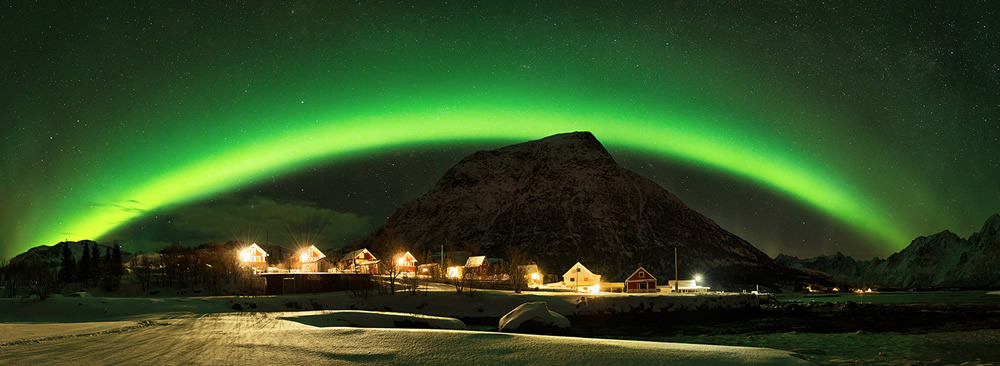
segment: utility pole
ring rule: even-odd
[[[675,245],[675,276],[674,289],[675,291],[679,290],[679,284],[678,279],[679,281],[678,274],[677,248]]]

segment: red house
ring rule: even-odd
[[[376,266],[379,262],[370,251],[365,248],[362,248],[348,253],[342,257],[338,263],[342,271],[351,271],[357,273],[369,273],[374,274],[376,271]]]
[[[625,280],[625,293],[643,293],[656,292],[656,278],[651,275],[648,271],[641,267],[640,267]]]
[[[485,256],[472,256],[467,259],[467,262],[464,269],[464,273],[468,274],[473,273],[478,277],[486,279],[489,269],[489,262]]]
[[[269,255],[260,247],[254,243],[240,252],[240,260],[244,265],[261,270],[265,270],[267,266],[266,257]]]
[[[299,270],[302,272],[320,272],[321,270],[319,263],[320,260],[327,257],[314,246],[310,246],[300,253],[299,258]]]
[[[402,272],[416,272],[416,258],[408,251],[404,254],[396,259],[396,263],[397,271]]]

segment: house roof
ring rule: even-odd
[[[368,248],[363,248],[361,249],[355,250],[348,253],[343,256],[340,260],[341,261],[350,261],[356,258],[360,258],[362,254],[367,253],[373,257],[371,258],[375,258],[375,257],[371,252],[366,249]]]
[[[243,250],[243,252],[254,253],[255,251],[258,252],[262,253],[265,257],[269,255],[259,246],[255,243],[253,243],[248,247]]]
[[[592,275],[596,275],[579,262],[578,262],[572,266],[568,271],[564,273],[564,277],[572,275],[577,272],[574,270],[578,268],[580,269],[579,273],[584,273]]]
[[[311,261],[315,261],[326,257],[327,256],[320,251],[313,245],[309,246],[303,253],[304,257],[302,257],[304,263],[307,260]]]
[[[406,262],[416,262],[416,260],[414,256],[408,251],[407,251],[399,258],[397,258],[397,260],[401,259]]]
[[[641,271],[648,275],[650,280],[651,279],[656,280],[656,278],[647,270],[640,266],[633,273],[626,277],[626,281],[630,280],[634,276]]]
[[[468,258],[465,267],[479,267],[483,265],[483,264],[487,264],[488,266],[488,262],[485,256],[473,256]]]

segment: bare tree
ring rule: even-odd
[[[141,287],[144,292],[150,288],[150,283],[153,270],[152,268],[152,264],[145,255],[140,255],[139,261],[136,265],[132,266],[132,269],[135,274],[135,278],[139,280]]]
[[[505,267],[507,276],[508,276],[511,286],[515,293],[519,293],[527,287],[527,274],[525,267],[528,263],[528,254],[519,246],[513,245],[507,248],[506,255],[507,263]]]
[[[384,259],[380,262],[381,266],[381,271],[385,276],[389,283],[389,293],[395,293],[396,284],[401,274],[405,271],[405,267],[396,262],[406,253],[406,249],[402,242],[398,241],[395,237],[393,229],[385,229],[376,239],[377,250],[380,252],[380,257]]]

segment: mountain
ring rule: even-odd
[[[901,288],[983,287],[1000,287],[1000,214],[989,217],[981,230],[964,239],[947,230],[930,236],[917,237],[906,248],[884,260],[877,261],[861,276],[862,280],[890,287]]]
[[[442,247],[502,258],[509,247],[521,247],[546,273],[560,275],[578,261],[608,281],[620,281],[641,264],[663,283],[674,277],[674,248],[678,249],[680,278],[685,279],[700,273],[710,286],[772,284],[802,277],[803,273],[779,264],[746,241],[720,227],[710,219],[689,208],[678,198],[648,179],[619,166],[599,141],[590,132],[574,132],[472,154],[447,171],[431,190],[400,208],[376,231],[350,246],[376,248],[389,242],[401,243],[413,253],[438,252]]]
[[[841,254],[804,259],[779,254],[776,261],[792,268],[815,271],[828,276],[836,282],[854,285],[875,285],[886,287],[904,289],[918,288],[922,289],[955,287],[972,288],[1000,287],[1000,215],[994,214],[988,218],[980,231],[964,239],[948,230],[929,236],[922,236],[915,239],[903,250],[884,259],[875,258],[869,261],[856,261],[852,258]]]
[[[51,246],[44,245],[35,247],[12,258],[9,263],[17,263],[21,261],[34,260],[51,263],[52,265],[57,266],[61,263],[63,246],[69,245],[75,261],[80,261],[84,249],[84,244],[88,245],[93,251],[93,247],[96,243],[100,249],[100,256],[103,258],[105,254],[105,250],[112,247],[87,240],[82,240],[77,242],[69,241],[61,242]],[[124,251],[122,253],[123,261],[127,261],[132,254]]]
[[[821,276],[829,278],[831,282],[847,285],[854,286],[860,285],[860,278],[873,262],[872,260],[862,261],[858,261],[851,257],[838,252],[836,254],[827,256],[823,255],[817,257],[805,259],[800,259],[796,257],[780,254],[774,259],[778,262],[791,268],[816,272]]]

